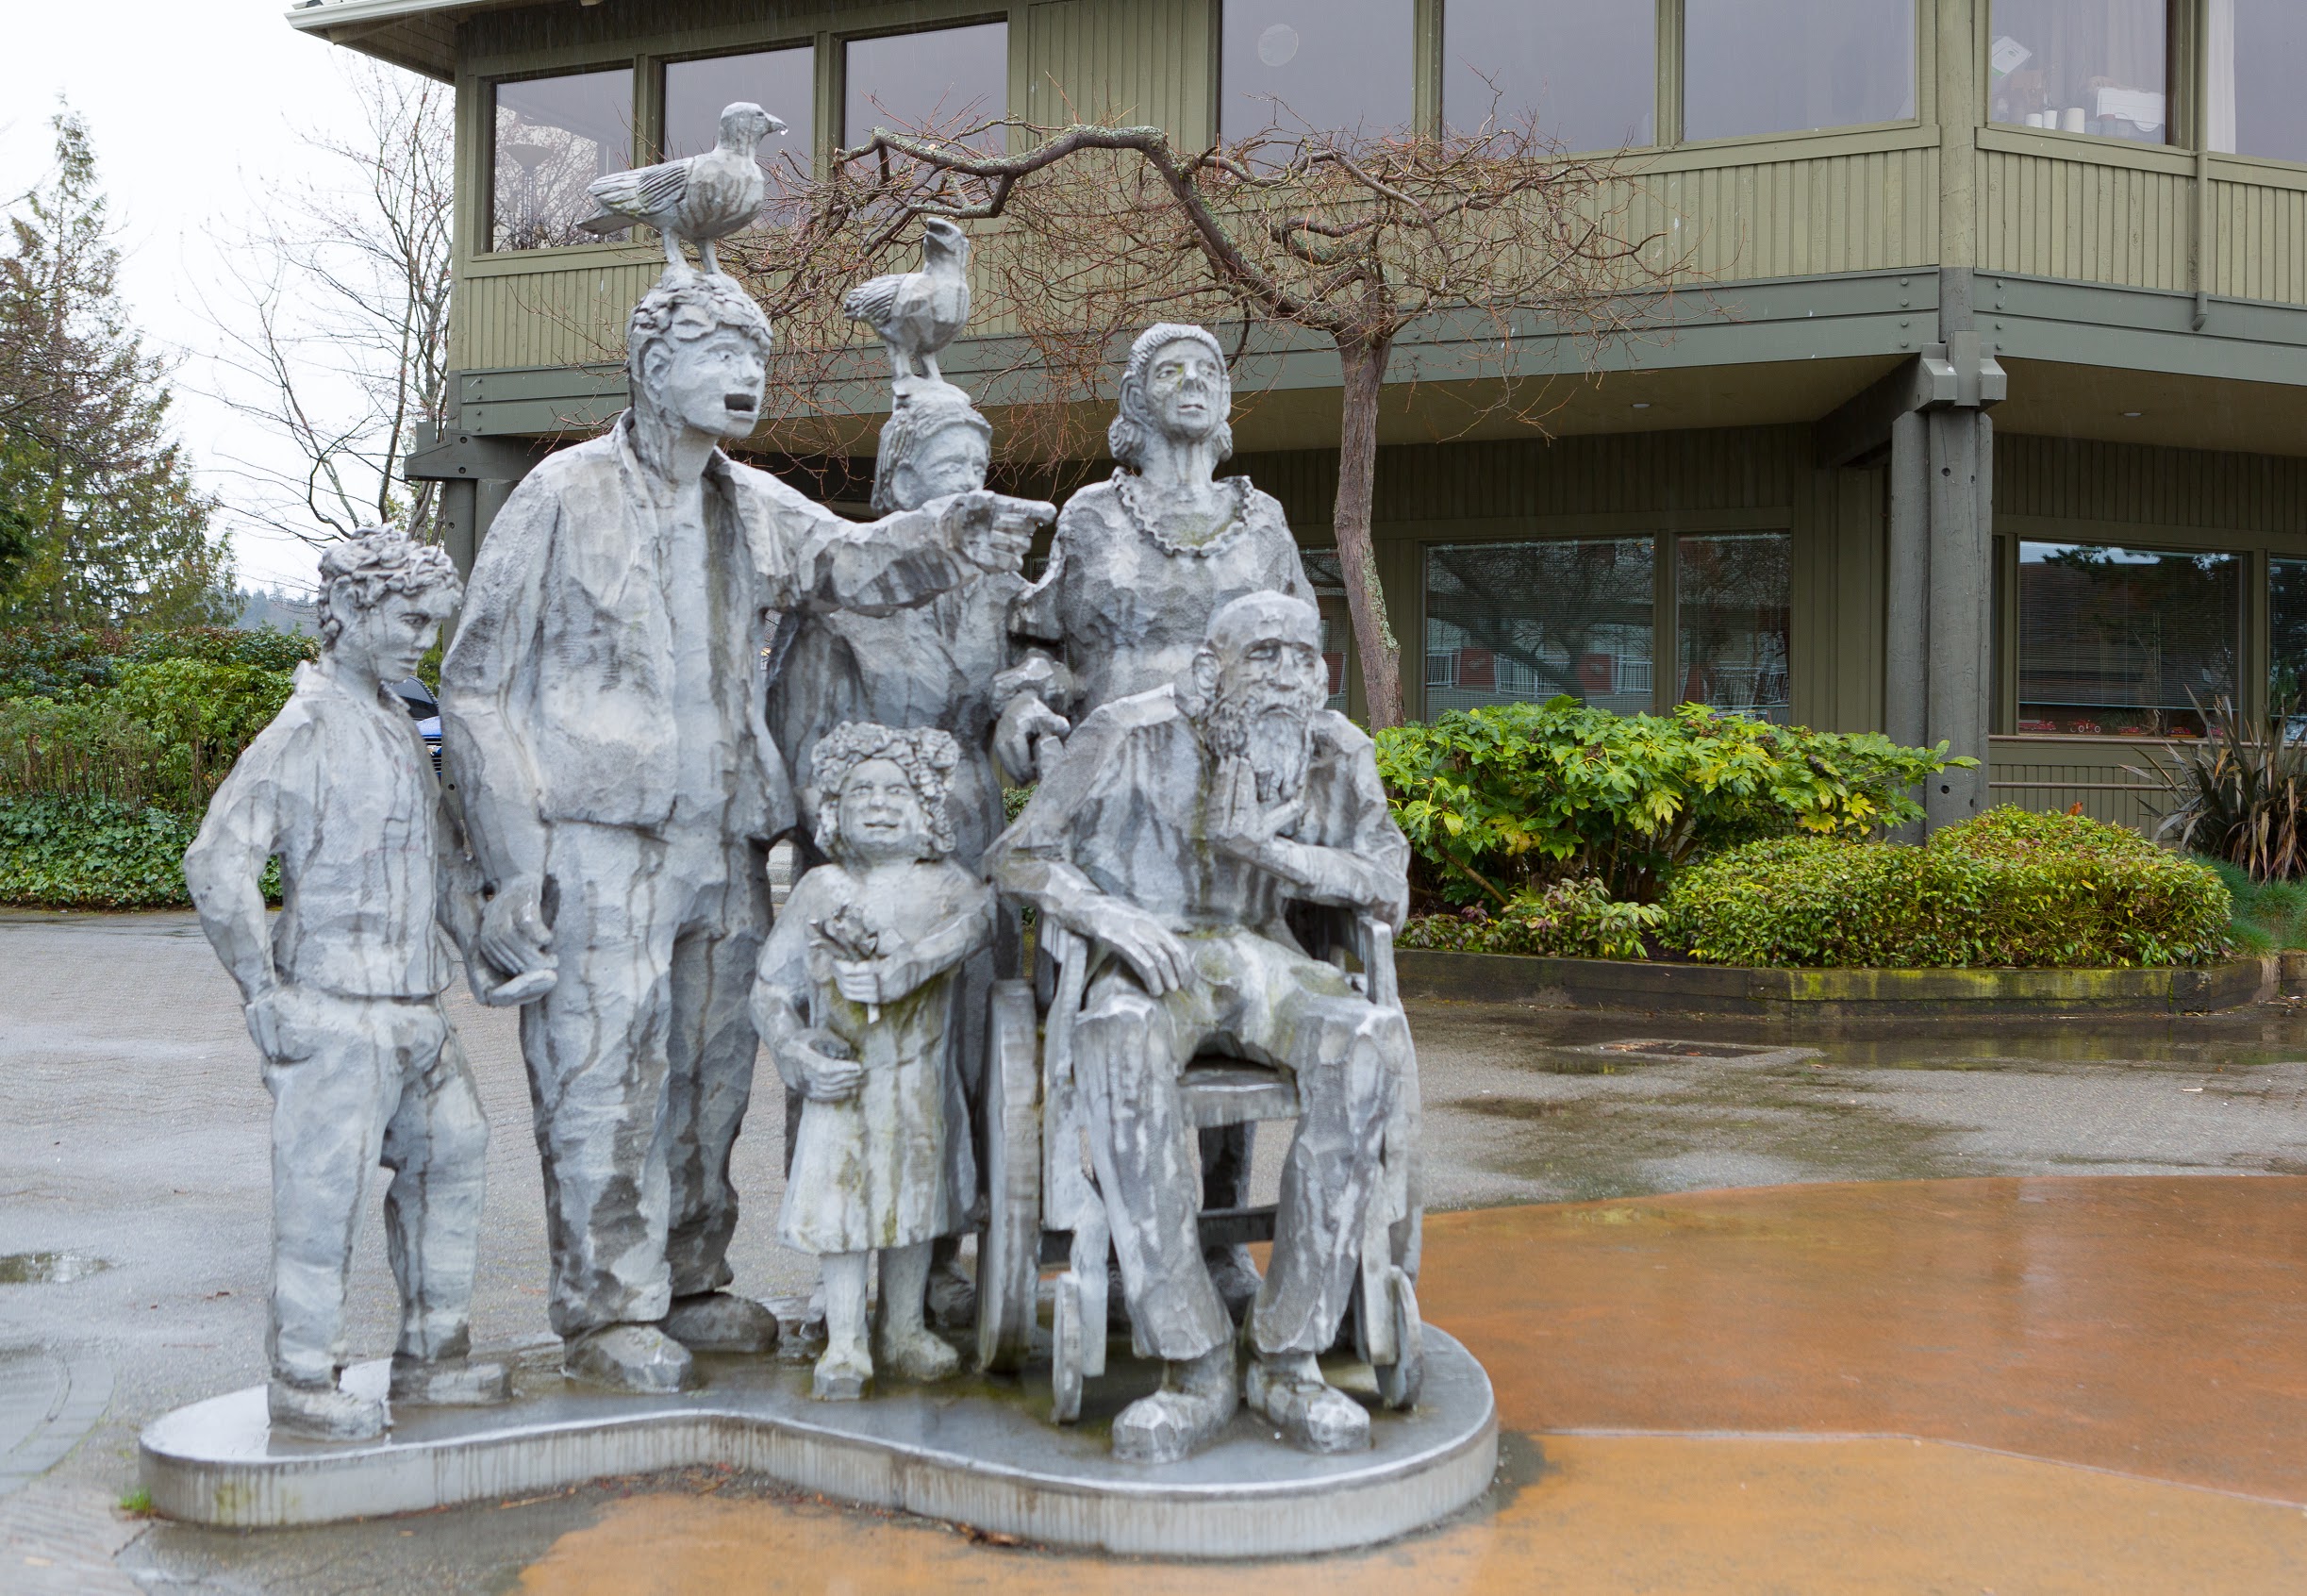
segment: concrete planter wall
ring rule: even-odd
[[[1402,950],[1396,955],[1400,985],[1406,995],[1465,1001],[1501,1001],[1575,1008],[1794,1015],[1820,1018],[2109,1013],[2174,1013],[2231,1008],[2277,997],[2294,974],[2281,955],[2186,969],[1979,970],[1765,969]]]

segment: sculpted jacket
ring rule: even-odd
[[[634,452],[629,413],[606,435],[549,457],[508,498],[478,552],[461,620],[440,673],[444,757],[484,873],[492,882],[539,871],[542,860],[508,857],[510,837],[491,817],[505,805],[533,806],[536,819],[661,830],[674,803],[673,656],[662,571],[667,507]],[[726,729],[739,751],[738,793],[726,823],[727,835],[771,839],[793,823],[792,791],[785,763],[763,721],[765,648],[784,610],[842,607],[881,614],[923,602],[978,573],[938,515],[905,512],[869,525],[848,523],[769,474],[715,454],[705,474],[704,501],[717,616],[715,678],[741,683],[742,722]]]

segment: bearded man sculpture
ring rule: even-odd
[[[1202,1255],[1193,1128],[1182,1100],[1183,1069],[1209,1047],[1292,1072],[1302,1113],[1283,1172],[1271,1265],[1249,1314],[1249,1400],[1281,1432],[1308,1451],[1347,1451],[1369,1443],[1368,1413],[1322,1379],[1315,1358],[1336,1338],[1379,1165],[1382,1140],[1412,1045],[1401,1010],[1363,1001],[1341,970],[1304,954],[1284,919],[1291,904],[1327,905],[1398,924],[1406,909],[1408,844],[1388,813],[1369,738],[1322,704],[1328,688],[1315,607],[1287,594],[1251,593],[1222,607],[1177,682],[1105,704],[1074,731],[1017,823],[987,855],[997,888],[1115,956],[1093,966],[1072,1035],[1073,1068],[1138,1353],[1166,1363],[1163,1389],[1130,1405],[1114,1421],[1116,1455],[1140,1461],[1172,1461],[1207,1443],[1234,1414],[1236,1399],[1233,1324]]]
[[[483,961],[502,977],[555,967],[556,984],[521,1017],[545,1183],[553,1275],[549,1310],[571,1374],[621,1388],[661,1392],[695,1383],[689,1350],[767,1351],[777,1333],[769,1309],[724,1290],[738,1204],[728,1164],[750,1093],[756,1039],[746,1003],[768,917],[764,848],[793,823],[791,781],[763,717],[763,654],[786,610],[843,608],[883,613],[924,602],[986,572],[1014,572],[1049,507],[973,491],[857,526],[720,450],[760,420],[772,332],[756,306],[730,278],[674,270],[633,311],[627,356],[633,407],[606,435],[548,457],[509,498],[478,554],[463,621],[441,671],[445,755],[490,899],[476,943]]]
[[[1179,677],[1201,644],[1210,617],[1232,598],[1275,590],[1313,603],[1314,595],[1280,503],[1241,477],[1218,480],[1214,468],[1233,452],[1230,378],[1220,343],[1205,328],[1158,323],[1136,339],[1119,385],[1117,414],[1108,430],[1109,450],[1120,467],[1109,480],[1072,494],[1056,524],[1048,569],[1020,602],[1014,626],[1027,660],[1015,673],[1033,690],[1008,694],[995,736],[1000,756],[1014,771],[1033,770],[1042,740],[1062,738],[1071,723],[1117,699],[1166,685]],[[1200,1142],[1211,1206],[1246,1206],[1254,1128],[1243,1125],[1203,1133]],[[1213,1247],[1209,1260],[1221,1293],[1236,1313],[1246,1308],[1258,1282],[1246,1247]]]

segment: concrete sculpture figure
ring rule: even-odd
[[[762,208],[767,184],[755,154],[761,140],[786,131],[786,124],[752,103],[739,102],[723,108],[715,149],[697,156],[607,175],[590,183],[587,191],[599,209],[578,224],[581,228],[598,234],[618,233],[637,223],[657,229],[672,271],[689,270],[679,245],[684,239],[698,247],[704,273],[717,274],[716,241],[749,227]]]
[[[959,1358],[922,1321],[932,1241],[951,1234],[963,1217],[947,1167],[954,1144],[973,1191],[965,1122],[956,1116],[947,1035],[957,1020],[953,990],[958,967],[991,939],[994,896],[974,873],[951,861],[956,836],[945,802],[960,751],[945,731],[842,723],[814,748],[811,761],[823,789],[816,838],[830,862],[801,876],[765,946],[754,995],[755,1024],[789,1087],[805,1098],[778,1230],[782,1241],[822,1259],[828,1345],[815,1366],[813,1394],[827,1401],[858,1398],[879,1372],[922,1381],[954,1373]],[[880,1256],[879,1321],[870,1352],[865,1334],[868,1264]]]
[[[506,1400],[506,1369],[467,1358],[488,1130],[472,1073],[439,1000],[456,967],[439,908],[470,922],[456,900],[461,883],[426,748],[387,684],[410,676],[460,592],[447,555],[393,531],[372,530],[329,549],[321,561],[321,659],[300,668],[290,703],[244,752],[217,792],[183,868],[205,931],[240,988],[273,1107],[274,1247],[267,1405],[275,1428],[335,1440],[373,1438],[387,1426],[385,1406],[341,1387],[352,1250],[376,1166],[392,1171],[384,1204],[389,1253],[403,1308],[389,1392],[393,1403],[474,1405]],[[269,935],[259,876],[271,856],[280,860],[283,911]]]
[[[1019,674],[1033,689],[1008,696],[996,731],[996,747],[1011,770],[1033,771],[1039,743],[1107,703],[1177,680],[1201,645],[1208,621],[1225,603],[1248,593],[1279,590],[1312,603],[1314,595],[1280,503],[1241,477],[1216,480],[1215,466],[1232,453],[1230,376],[1218,340],[1199,326],[1161,323],[1136,339],[1122,374],[1107,442],[1120,467],[1109,480],[1072,494],[1058,521],[1046,573],[1020,603],[1015,630],[1028,659]],[[1244,1206],[1253,1149],[1250,1126],[1206,1133],[1201,1141],[1212,1206]],[[1236,1245],[1211,1255],[1220,1291],[1238,1314],[1258,1288],[1247,1249]]]
[[[841,306],[846,316],[871,324],[889,353],[894,379],[919,378],[943,382],[937,357],[967,322],[971,304],[968,273],[971,246],[957,224],[935,216],[924,221],[921,271],[875,276],[849,292]]]
[[[1407,906],[1407,843],[1387,811],[1369,738],[1322,705],[1328,688],[1315,608],[1292,594],[1259,591],[1223,605],[1175,682],[1104,704],[1076,729],[1017,823],[988,852],[998,888],[1111,956],[1094,965],[1071,1035],[1071,1070],[1087,1110],[1087,1139],[1139,1353],[1165,1364],[1163,1388],[1128,1405],[1114,1422],[1116,1454],[1143,1461],[1173,1461],[1208,1443],[1236,1409],[1236,1329],[1200,1246],[1194,1130],[1180,1095],[1186,1065],[1207,1046],[1288,1071],[1302,1106],[1284,1169],[1272,1261],[1247,1320],[1249,1401],[1298,1447],[1330,1453],[1368,1445],[1367,1412],[1323,1380],[1316,1360],[1337,1338],[1388,1123],[1412,1067],[1409,1034],[1399,1008],[1361,1001],[1342,969],[1303,953],[1285,916],[1291,905],[1323,906],[1398,925]]]
[[[763,848],[793,823],[792,788],[763,715],[763,654],[786,611],[847,608],[884,613],[924,602],[986,572],[1015,572],[1045,507],[978,490],[858,526],[720,450],[759,421],[772,333],[758,308],[730,278],[672,271],[634,309],[627,354],[633,406],[606,435],[554,455],[530,474],[502,508],[477,557],[463,619],[441,672],[445,755],[489,898],[474,945],[492,978],[558,964],[555,987],[522,1014],[544,1172],[554,1278],[548,1308],[571,1374],[621,1388],[664,1392],[696,1381],[690,1350],[767,1351],[778,1333],[769,1309],[731,1291],[725,1254],[739,1207],[728,1164],[750,1094],[756,1041],[747,999],[768,919]]]

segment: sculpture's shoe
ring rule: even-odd
[[[1113,1455],[1124,1461],[1150,1465],[1181,1461],[1208,1445],[1228,1423],[1237,1408],[1237,1387],[1231,1342],[1190,1364],[1170,1364],[1162,1389],[1129,1405],[1113,1421]]]
[[[385,1405],[344,1390],[334,1383],[307,1384],[274,1378],[268,1387],[268,1417],[275,1428],[312,1438],[347,1441],[373,1438],[383,1433],[389,1422]]]
[[[874,1363],[862,1347],[842,1346],[830,1349],[818,1360],[813,1372],[811,1396],[817,1401],[859,1401],[871,1387],[874,1374]]]
[[[900,1336],[878,1337],[874,1351],[874,1364],[895,1377],[924,1383],[946,1379],[959,1371],[960,1356],[949,1344],[924,1328]]]
[[[1315,1454],[1338,1454],[1366,1450],[1369,1444],[1369,1420],[1367,1411],[1352,1398],[1317,1378],[1310,1379],[1286,1367],[1276,1368],[1262,1360],[1253,1360],[1247,1375],[1247,1398],[1253,1409],[1268,1420],[1292,1446]]]
[[[926,1306],[929,1319],[939,1330],[961,1331],[973,1329],[976,1314],[976,1293],[974,1284],[953,1259],[942,1259],[933,1268],[926,1292]]]
[[[766,1354],[775,1350],[781,1330],[775,1314],[763,1304],[733,1293],[718,1291],[678,1298],[658,1326],[667,1335],[693,1352]]]
[[[461,1357],[430,1361],[396,1355],[392,1362],[390,1385],[390,1402],[414,1405],[468,1406],[492,1405],[511,1400],[510,1373],[504,1365],[492,1362],[473,1362]]]
[[[1231,1316],[1237,1324],[1245,1321],[1262,1285],[1262,1279],[1245,1246],[1236,1245],[1210,1251],[1203,1255],[1213,1285]]]
[[[651,1394],[665,1394],[697,1388],[703,1383],[688,1349],[665,1334],[655,1324],[626,1324],[606,1325],[566,1340],[563,1370],[570,1377],[616,1389]]]

